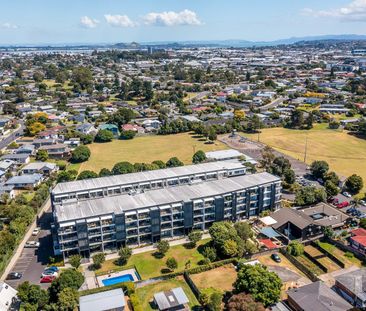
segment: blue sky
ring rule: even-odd
[[[166,41],[240,39],[247,40],[271,40],[296,36],[332,34],[366,34],[366,0],[0,0],[0,44],[90,43]]]

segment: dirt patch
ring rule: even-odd
[[[333,261],[323,253],[314,247],[310,245],[309,245],[305,247],[305,251],[322,264],[327,268],[329,273],[332,272],[333,272],[338,270],[342,268],[339,266]]]
[[[237,273],[234,266],[230,264],[231,265],[226,265],[221,267],[197,274],[189,275],[195,284],[199,289],[203,289],[211,287],[225,291],[232,291],[233,287],[232,284],[236,281]]]

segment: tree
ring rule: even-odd
[[[286,249],[289,254],[296,257],[302,255],[304,252],[304,245],[296,241],[292,241],[287,247],[287,249]]]
[[[169,159],[166,163],[166,167],[176,167],[183,166],[184,164],[184,163],[180,161],[177,157],[173,157]]]
[[[27,125],[26,129],[26,133],[31,136],[34,136],[40,132],[45,130],[46,128],[46,126],[40,122],[34,122],[28,125]]]
[[[335,196],[339,193],[340,189],[330,180],[326,180],[325,185],[324,183],[326,194],[330,197]]]
[[[234,240],[233,240],[230,239],[225,241],[222,247],[224,255],[231,258],[237,256],[239,251],[238,247],[238,243]]]
[[[205,161],[206,161],[207,157],[206,159],[206,154],[201,150],[198,151],[193,155],[192,162],[195,164],[201,163]]]
[[[34,81],[38,83],[42,82],[44,78],[44,77],[43,73],[39,72],[40,71],[36,71],[35,73],[34,71],[33,77]]]
[[[77,290],[72,288],[64,288],[58,295],[58,304],[61,310],[66,311],[71,311],[75,309],[78,305],[79,299],[79,295]]]
[[[84,170],[86,171],[83,171],[78,175],[77,180],[81,180],[93,178],[97,178],[98,176],[98,174],[94,172],[89,170]]]
[[[77,254],[78,255],[73,255],[69,257],[69,261],[72,267],[76,268],[75,269],[79,268],[79,267],[81,263],[81,256]]]
[[[92,84],[93,82],[93,78],[92,73],[90,69],[86,67],[77,67],[73,69],[72,76],[72,80],[79,85],[80,85],[81,89],[85,89],[89,88]]]
[[[118,128],[121,128],[122,125],[126,124],[132,120],[135,116],[135,114],[133,110],[126,108],[120,108],[114,113],[110,116],[108,122],[114,124],[118,126]]]
[[[208,139],[212,142],[216,140],[217,139],[217,135],[216,130],[212,127],[210,127],[208,133]]]
[[[217,258],[216,249],[212,247],[207,246],[203,249],[202,254],[202,255],[210,261],[210,262],[214,262]]]
[[[224,249],[225,242],[230,240],[236,242],[236,249],[238,244],[239,237],[234,227],[228,222],[216,222],[209,228],[209,232],[211,236],[213,245],[219,254],[220,255],[227,257],[230,249],[232,250],[235,246],[232,242],[226,245],[226,249]]]
[[[61,272],[59,277],[52,282],[50,287],[49,290],[50,298],[51,302],[57,302],[58,300],[58,295],[63,289],[67,288],[71,288],[77,290],[78,290],[83,283],[84,281],[84,277],[82,273],[77,270],[73,269],[66,269]]]
[[[172,271],[174,271],[176,268],[177,270],[178,264],[177,260],[173,257],[169,257],[171,258],[168,258],[166,262],[166,266]]]
[[[155,165],[156,165],[160,168],[158,169],[162,169],[166,168],[166,163],[162,162],[164,161],[158,160],[156,160],[151,163]]]
[[[27,303],[32,306],[36,306],[36,310],[39,309],[41,310],[48,303],[49,299],[49,297],[47,291],[43,289],[38,285],[28,283],[30,281],[26,281],[21,284],[17,287],[18,292],[17,296],[23,303]]]
[[[103,253],[96,253],[98,254],[94,254],[92,258],[93,260],[93,265],[94,269],[99,269],[101,266],[103,262],[104,264],[105,258],[105,254]]]
[[[167,253],[170,247],[169,242],[165,240],[160,240],[157,244],[156,246],[159,253],[163,256]]]
[[[334,231],[331,226],[326,226],[328,227],[324,227],[323,232],[324,236],[328,238],[333,238],[335,234]]]
[[[77,177],[78,172],[75,170],[71,170],[67,171],[62,171],[58,173],[57,177],[57,181],[58,183],[72,181]]]
[[[266,307],[279,301],[280,297],[282,284],[281,280],[276,273],[268,271],[266,267],[262,265],[259,264],[255,265],[243,265],[238,273],[237,279],[234,284],[234,288],[236,293],[242,293],[251,294],[254,300],[261,303]]]
[[[193,231],[191,231],[188,235],[188,239],[190,242],[191,247],[195,247],[197,244],[202,238],[202,232],[197,230]]]
[[[290,169],[286,169],[286,171],[285,169],[283,173],[284,181],[288,184],[294,184],[294,183],[296,180],[296,176],[294,170]]]
[[[99,173],[99,177],[104,177],[112,175],[112,173],[109,169],[105,168],[102,168]]]
[[[48,157],[49,157],[48,152],[47,150],[41,150],[43,149],[39,150],[38,149],[36,156],[36,160],[39,161],[43,161],[41,162],[47,161]]]
[[[118,252],[119,257],[118,262],[119,265],[125,265],[128,261],[132,254],[132,249],[127,246],[125,247],[121,247]]]
[[[324,188],[318,188],[311,186],[305,186],[307,187],[302,187],[296,191],[295,196],[295,204],[301,206],[309,205],[325,201],[327,196],[326,192],[325,192]]]
[[[324,179],[329,169],[329,166],[327,162],[325,161],[315,161],[311,164],[310,169],[312,174],[315,178],[319,178]]]
[[[241,239],[245,241],[249,239],[253,238],[254,234],[252,230],[251,225],[247,222],[236,222],[234,225],[234,227],[238,235]]]
[[[361,176],[354,174],[347,178],[345,185],[346,187],[351,193],[356,194],[363,188],[363,180]]]
[[[227,306],[226,306],[228,311],[265,311],[265,307],[260,303],[255,301],[252,296],[244,293],[239,293],[241,294],[233,295],[228,301]]]
[[[72,151],[71,158],[71,162],[75,163],[79,163],[84,162],[88,160],[91,154],[90,149],[86,146],[82,145],[77,147]]]
[[[129,140],[134,138],[136,134],[136,131],[128,130],[126,131],[122,131],[120,137],[120,138],[125,140]]]
[[[366,229],[366,218],[362,218],[362,220],[361,218],[359,224],[361,228]]]
[[[261,158],[260,162],[261,165],[264,169],[269,170],[275,158],[275,156],[271,147],[267,146],[266,145],[262,151],[261,150],[261,154],[262,160]]]
[[[130,163],[125,161],[123,162],[116,163],[112,169],[112,174],[115,175],[130,173],[132,173],[135,171],[134,166]]]
[[[221,306],[223,297],[223,295],[221,292],[215,291],[210,295],[209,300],[207,306],[208,310],[211,311],[218,311],[222,310]]]
[[[325,177],[326,182],[327,181],[331,181],[335,186],[338,186],[340,182],[340,180],[338,176],[335,172],[331,171],[333,172],[328,172]]]
[[[114,136],[112,132],[106,129],[100,129],[95,137],[95,141],[101,143],[109,142],[113,140]]]

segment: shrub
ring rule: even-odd
[[[130,301],[134,311],[145,311],[142,308],[140,301],[138,297],[135,293],[134,293],[130,295]]]
[[[119,251],[118,252],[119,257],[117,261],[118,265],[125,265],[130,257],[131,257],[132,253],[132,249],[127,246],[125,247],[121,247]]]
[[[287,252],[291,255],[296,257],[302,255],[304,252],[304,248],[303,244],[300,243],[296,241],[292,241],[287,247]]]
[[[165,240],[162,240],[157,243],[157,249],[159,253],[163,256],[167,253],[170,247],[169,242]]]
[[[207,246],[203,249],[202,254],[202,255],[210,261],[210,262],[214,262],[217,258],[216,249],[212,247]]]
[[[174,271],[176,268],[177,270],[178,264],[177,260],[173,257],[169,257],[171,258],[168,258],[166,262],[166,266],[172,271]]]
[[[69,257],[69,261],[72,267],[77,268],[75,269],[79,268],[79,267],[81,263],[81,256],[79,255],[73,255]]]
[[[101,266],[103,262],[104,264],[105,258],[105,254],[103,253],[98,253],[94,255],[93,256],[93,265],[95,269],[99,269]]]
[[[114,136],[112,132],[108,130],[99,130],[96,136],[95,137],[95,141],[100,143],[109,142],[113,140]]]

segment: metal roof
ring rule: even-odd
[[[99,293],[83,296],[79,298],[80,311],[94,311],[115,310],[121,309],[122,311],[125,304],[124,294],[121,288],[116,289]]]
[[[147,181],[159,180],[169,178],[176,178],[187,175],[196,174],[229,169],[236,169],[243,168],[243,165],[237,161],[223,161],[219,162],[212,162],[194,165],[190,165],[178,167],[162,169],[142,172],[119,175],[97,178],[61,183],[56,185],[52,192],[54,195],[66,193],[71,193],[83,190],[85,191],[109,187],[142,182]]]
[[[205,197],[210,197],[257,186],[281,181],[279,178],[268,173],[257,173],[259,174],[246,175],[192,184],[154,190],[149,191],[132,195],[126,194],[116,196],[93,199],[71,203],[65,203],[55,207],[56,214],[59,222],[67,221],[114,213],[118,214],[126,211],[175,203],[185,202]]]
[[[172,308],[182,305],[186,304],[190,301],[189,300],[181,287],[177,288],[174,288],[174,289],[154,294],[154,300],[155,302],[158,306],[159,310],[166,310]]]
[[[223,150],[207,152],[205,153],[207,158],[212,159],[220,160],[221,159],[236,158],[242,156],[244,156],[244,154],[234,149],[229,149],[227,150]]]

